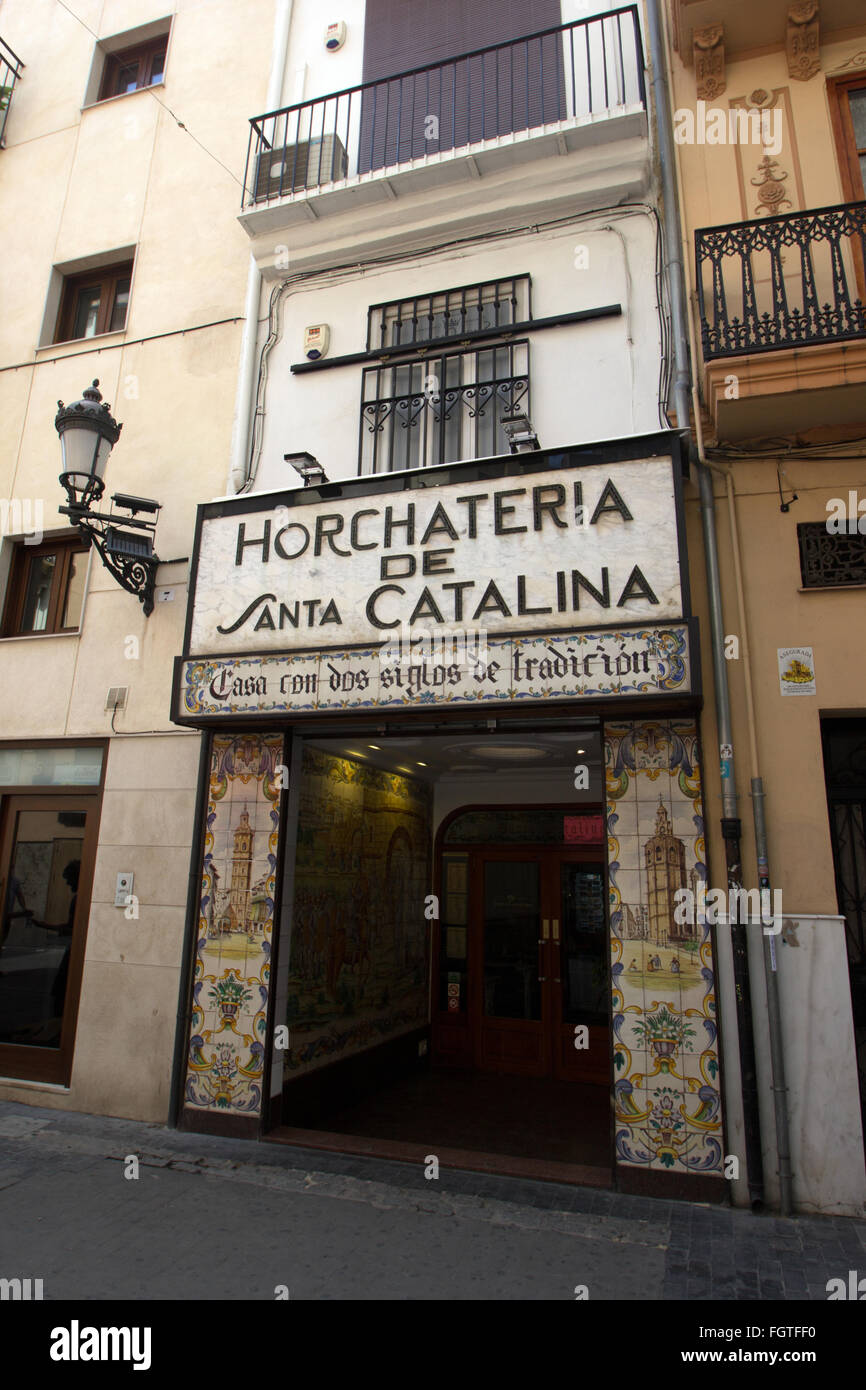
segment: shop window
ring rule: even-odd
[[[71,341],[124,330],[126,324],[132,273],[132,262],[124,262],[69,276],[64,279],[55,342]]]
[[[162,35],[151,41],[108,54],[106,58],[99,95],[100,101],[163,82],[167,47],[167,35]]]
[[[9,587],[2,631],[2,637],[70,632],[79,629],[83,605],[88,553],[77,533],[73,537],[45,542],[39,545],[16,544],[13,552]]]
[[[0,880],[5,884],[0,909],[0,1066],[4,1075],[65,1085],[69,1082],[89,910],[100,798],[69,789],[61,794],[7,794],[4,787],[0,812]]]

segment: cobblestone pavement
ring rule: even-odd
[[[798,1217],[788,1220],[743,1211],[446,1170],[429,1182],[420,1166],[181,1133],[159,1126],[0,1102],[0,1278],[42,1278],[45,1299],[274,1299],[276,1286],[285,1285],[291,1299],[486,1299],[573,1300],[577,1285],[586,1285],[590,1299],[645,1300],[826,1300],[827,1279],[866,1273],[866,1222],[845,1218]],[[124,1158],[133,1153],[140,1159],[138,1180],[124,1178]]]

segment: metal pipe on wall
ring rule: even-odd
[[[245,320],[241,343],[237,391],[232,433],[230,465],[227,493],[241,492],[249,479],[250,426],[255,380],[256,351],[262,276],[254,257],[250,254],[244,313]],[[294,0],[276,0],[271,69],[265,103],[266,110],[276,110],[281,105]]]

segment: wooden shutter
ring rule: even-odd
[[[457,0],[366,0],[363,82],[375,84],[363,94],[358,171],[363,172],[559,119],[565,113],[561,39],[556,34],[471,58],[462,56],[492,45],[507,44],[561,24],[560,0]],[[433,65],[431,71],[400,78],[394,75]],[[438,135],[430,139],[431,115],[438,123]]]

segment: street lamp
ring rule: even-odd
[[[153,549],[157,521],[137,519],[140,512],[155,517],[162,505],[150,499],[119,493],[111,496],[112,508],[108,514],[92,511],[92,504],[98,504],[105,490],[104,474],[110,453],[123,428],[112,416],[98,389],[98,380],[94,380],[91,387],[86,388],[81,399],[66,406],[59,400],[55,424],[60,439],[63,465],[60,481],[69,502],[58,511],[68,516],[87,542],[93,544],[104,565],[122,587],[139,598],[146,616],[153,612],[155,577],[159,560]]]

